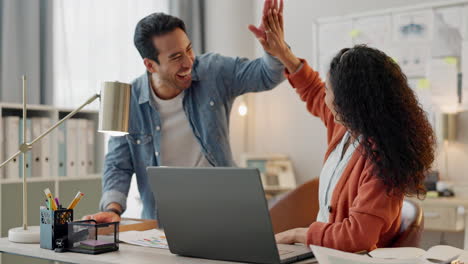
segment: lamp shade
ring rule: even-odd
[[[118,82],[104,82],[101,90],[100,101],[99,123],[98,132],[107,133],[114,136],[119,136],[128,134],[131,90],[131,85],[129,84]]]

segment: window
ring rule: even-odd
[[[88,98],[100,90],[103,81],[117,81],[130,83],[134,79],[144,73],[145,69],[141,58],[133,44],[133,36],[135,27],[138,21],[147,15],[156,12],[168,12],[169,4],[168,0],[79,0],[61,0],[53,2],[53,29],[54,105],[62,107],[76,107],[82,104]],[[97,109],[99,105],[96,101],[88,108]]]

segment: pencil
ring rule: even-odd
[[[56,209],[57,211],[57,206],[51,192],[49,188],[46,188],[44,191],[45,194],[48,199],[51,199],[51,207],[50,209],[55,211]]]
[[[84,195],[84,194],[79,191],[78,192],[75,197],[72,201],[68,207],[68,209],[73,209]]]

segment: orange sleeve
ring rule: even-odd
[[[358,194],[349,210],[349,217],[340,222],[330,223],[313,222],[309,227],[307,235],[307,244],[317,245],[336,249],[349,252],[356,252],[364,250],[373,250],[378,243],[382,233],[388,231],[392,224],[400,215],[403,200],[403,196],[391,196],[387,194],[386,189],[382,181],[376,178],[369,177],[368,181],[363,183],[359,188]]]
[[[300,97],[302,101],[306,102],[306,106],[308,110],[311,114],[320,118],[324,123],[327,128],[329,128],[329,125],[334,125],[334,119],[333,115],[325,103],[325,86],[319,76],[318,72],[314,71],[308,64],[305,60],[301,59],[302,66],[297,72],[293,73],[289,73],[286,68],[285,75],[290,83],[296,90]]]

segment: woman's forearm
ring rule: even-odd
[[[295,73],[299,68],[301,64],[301,61],[288,49],[280,56],[278,56],[278,58],[283,64],[285,66],[289,73]]]

